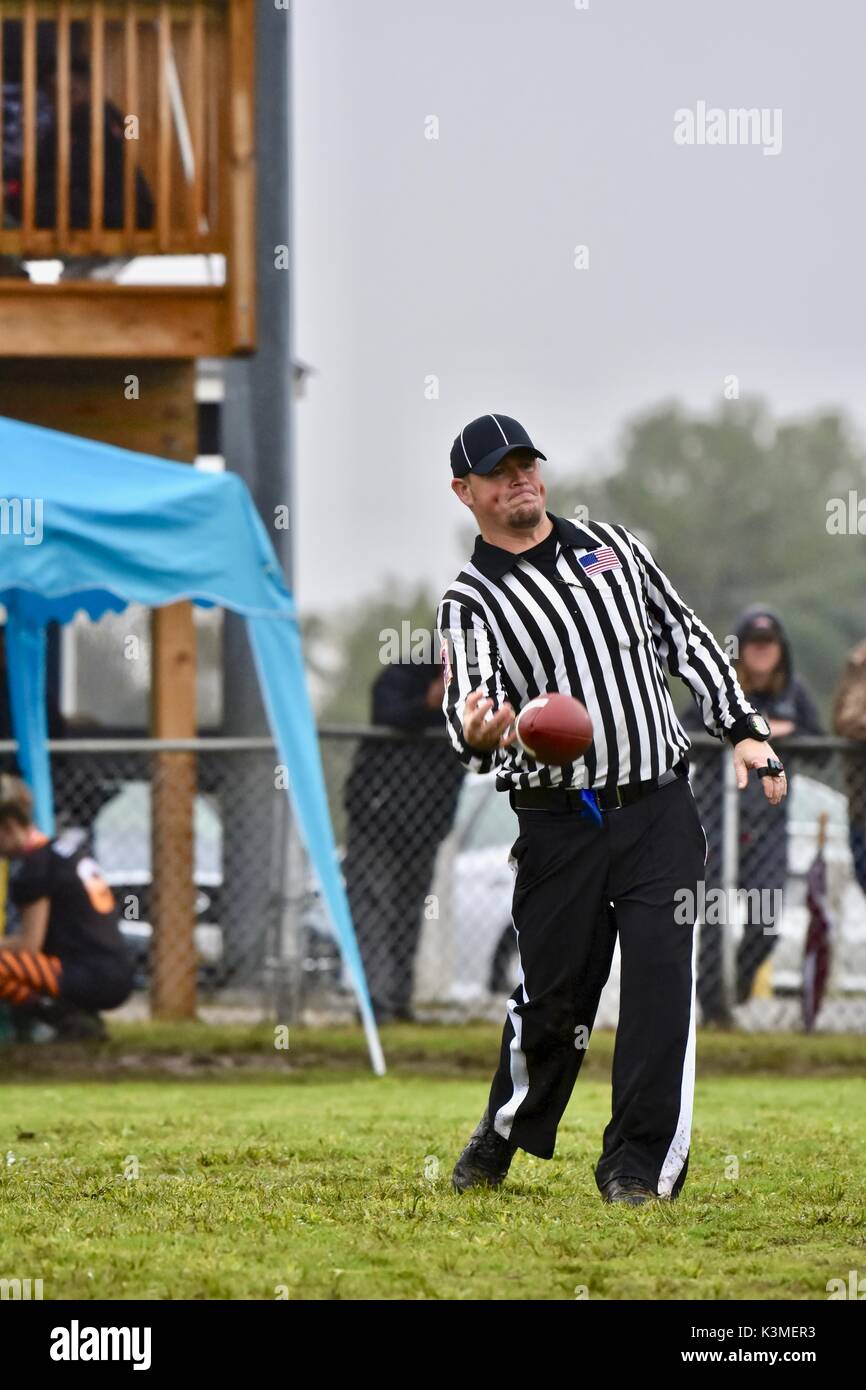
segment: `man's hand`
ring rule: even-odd
[[[463,722],[464,740],[469,747],[481,751],[489,751],[495,748],[506,748],[515,741],[516,733],[513,724],[515,717],[512,707],[507,703],[503,704],[490,720],[485,723],[485,714],[494,707],[492,699],[485,697],[480,688],[471,692],[466,698]]]
[[[735,770],[738,788],[742,790],[747,787],[750,769],[766,766],[768,759],[777,757],[769,743],[754,739],[744,739],[737,743],[733,749]],[[787,793],[787,780],[784,774],[776,777],[767,776],[760,779],[767,799],[774,805],[778,805]]]

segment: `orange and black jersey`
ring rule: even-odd
[[[11,867],[9,895],[15,906],[21,908],[42,898],[49,898],[50,913],[43,951],[65,962],[80,959],[126,961],[127,950],[118,926],[118,913],[114,896],[96,863],[76,836],[67,835],[46,842],[30,850],[14,861]]]

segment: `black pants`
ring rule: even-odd
[[[703,872],[707,846],[694,799],[686,779],[678,779],[633,804],[604,814],[602,826],[578,811],[518,810],[520,835],[511,850],[516,869],[513,912],[522,976],[509,1002],[499,1066],[491,1087],[489,1109],[496,1131],[539,1158],[553,1157],[557,1127],[574,1087],[610,967],[617,932],[621,951],[620,1011],[613,1063],[612,1113],[594,1176],[600,1189],[614,1176],[635,1175],[664,1197],[677,1196],[687,1173],[694,1081],[695,1024],[693,940],[697,885]]]
[[[126,951],[100,953],[92,952],[82,957],[61,958],[62,965],[60,998],[86,1011],[95,1013],[120,1007],[129,997],[133,990],[134,972]]]

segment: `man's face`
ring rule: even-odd
[[[472,510],[481,529],[505,529],[517,532],[533,530],[543,519],[545,513],[546,489],[540,475],[539,460],[527,450],[515,449],[505,456],[489,474],[483,476],[472,474],[452,481],[452,488],[466,505]]]

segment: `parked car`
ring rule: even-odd
[[[95,856],[119,903],[121,931],[130,949],[136,968],[136,988],[149,986],[152,900],[150,783],[136,780],[123,783],[101,806],[94,819],[92,831]],[[196,924],[194,928],[199,987],[206,991],[228,983],[224,931],[223,833],[218,798],[210,793],[197,793],[194,808],[194,868]],[[320,995],[334,988],[341,971],[340,953],[327,924],[311,869],[305,886],[300,925],[300,962],[304,995]]]
[[[152,897],[150,817],[151,785],[145,781],[128,781],[101,806],[94,819],[92,829],[94,855],[119,904],[121,930],[133,957],[136,969],[136,988],[146,988],[149,983]],[[210,989],[221,982],[223,943],[220,915],[222,882],[222,827],[214,796],[196,794],[194,810],[194,868],[196,925],[194,931],[200,986]]]

